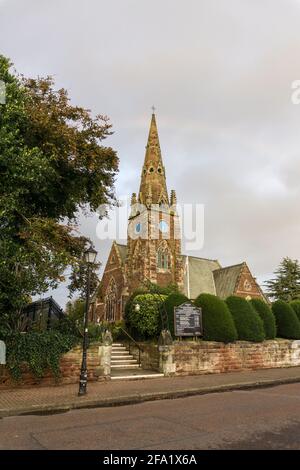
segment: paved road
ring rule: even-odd
[[[179,399],[148,402],[136,405],[110,408],[75,410],[60,414],[44,416],[24,416],[4,418],[0,420],[0,449],[300,449],[300,384],[291,384],[263,389],[220,393]]]

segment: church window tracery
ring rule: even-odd
[[[112,322],[116,321],[117,309],[117,289],[116,284],[113,278],[110,281],[107,291],[105,300],[105,304],[106,320],[110,322]]]
[[[170,269],[170,256],[168,248],[164,247],[160,247],[157,252],[157,266],[159,269],[163,269],[166,270]]]

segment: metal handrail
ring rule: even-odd
[[[135,344],[138,349],[139,353],[139,358],[138,363],[139,361],[139,365],[141,368],[141,352],[145,351],[143,349],[126,330],[121,327],[119,327],[122,332],[126,334],[131,341],[132,342]],[[130,353],[130,342],[129,344],[129,355]]]

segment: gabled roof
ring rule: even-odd
[[[116,243],[115,244],[115,245],[119,253],[121,259],[122,265],[124,265],[126,260],[127,252],[127,245]]]
[[[208,293],[216,295],[215,285],[213,271],[218,269],[221,267],[218,260],[214,260],[183,255],[184,279],[184,293],[191,299],[195,299],[199,294],[204,293]]]
[[[235,290],[238,280],[240,274],[243,267],[244,267],[245,263],[241,263],[236,265],[226,267],[215,270],[213,274],[215,283],[216,291],[216,295],[225,300],[228,296],[232,295]]]

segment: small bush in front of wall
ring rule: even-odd
[[[203,330],[203,339],[209,341],[217,341],[227,343],[237,341],[237,333],[233,319],[229,310],[225,302],[216,296],[209,294],[200,294],[195,301],[195,305],[202,308]]]
[[[276,336],[276,323],[274,315],[269,305],[261,299],[251,299],[250,302],[251,304],[257,312],[262,320],[264,325],[265,337],[267,339],[274,339]]]
[[[171,334],[174,338],[174,308],[184,303],[189,301],[189,299],[183,294],[179,292],[174,292],[169,295],[168,296],[164,302],[162,308],[166,310],[168,317],[168,323]]]
[[[252,306],[246,299],[236,296],[231,296],[226,299],[226,302],[232,315],[236,328],[238,335],[238,339],[241,340],[256,342],[262,342],[265,338],[263,322],[256,310]]]
[[[300,300],[294,300],[290,302],[290,305],[293,309],[296,314],[299,321],[300,321]]]
[[[60,373],[60,359],[63,354],[67,352],[78,343],[78,338],[70,335],[64,335],[57,331],[53,330],[39,332],[33,332],[22,333],[18,332],[10,334],[6,339],[7,355],[7,367],[15,380],[22,379],[22,374],[21,367],[22,363],[27,363],[31,372],[35,377],[39,378],[43,377],[44,373],[49,369],[55,377],[59,377]]]
[[[275,316],[277,328],[277,333],[278,337],[290,339],[300,339],[300,323],[296,314],[294,310],[287,302],[280,300],[274,302],[272,306],[272,310]]]
[[[126,321],[130,328],[138,337],[137,339],[145,339],[157,337],[159,335],[161,328],[161,315],[160,310],[162,302],[166,299],[166,296],[158,294],[142,294],[134,297],[127,312]]]

